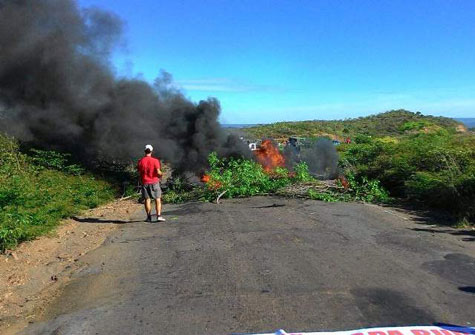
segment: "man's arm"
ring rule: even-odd
[[[160,178],[161,176],[162,178],[163,174],[161,170],[161,164],[160,160],[157,159],[157,164],[156,169],[157,167],[157,173]]]

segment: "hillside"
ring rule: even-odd
[[[370,181],[382,186],[393,198],[409,200],[414,204],[419,204],[451,213],[462,226],[475,221],[475,135],[462,124],[451,118],[428,116],[403,110],[394,110],[385,113],[354,119],[335,121],[318,121],[284,122],[242,129],[251,138],[273,138],[280,142],[284,142],[290,136],[313,138],[325,136],[342,141],[349,136],[351,143],[338,145],[339,160],[338,164],[341,172],[350,180],[355,180],[364,185]]]
[[[466,129],[463,124],[450,118],[429,116],[404,110],[393,110],[384,113],[352,119],[328,121],[321,120],[290,122],[280,122],[267,125],[263,125],[242,129],[248,136],[256,138],[270,137],[277,139],[284,139],[290,136],[312,137],[327,136],[334,138],[341,139],[358,135],[365,135],[378,137],[389,136],[398,136],[410,132],[415,132],[422,131],[426,133],[444,129],[451,133]]]

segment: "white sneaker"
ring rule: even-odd
[[[157,217],[157,220],[158,222],[162,222],[166,221],[165,218],[164,219],[161,215]]]

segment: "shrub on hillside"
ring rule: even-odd
[[[32,163],[38,167],[43,167],[48,169],[52,169],[75,175],[82,175],[85,171],[82,167],[76,164],[71,164],[70,161],[71,155],[69,154],[61,153],[53,151],[48,151],[36,149],[30,149],[30,158]]]
[[[113,198],[115,191],[109,183],[97,180],[92,176],[87,174],[80,176],[71,175],[74,171],[61,172],[38,165],[33,164],[34,160],[19,152],[18,144],[13,140],[4,136],[0,135],[0,251],[14,247],[20,242],[32,239],[49,231],[56,226],[61,219],[78,213],[81,209],[92,208]],[[61,163],[62,155],[49,155],[57,163]]]
[[[379,180],[383,186],[394,196],[403,197],[423,202],[431,206],[448,210],[460,218],[475,221],[475,157],[475,140],[474,136],[456,135],[451,135],[447,133],[436,133],[432,134],[418,134],[400,138],[398,142],[383,142],[376,139],[368,139],[347,146],[340,152],[342,156],[341,165],[346,171],[350,171],[358,178],[365,178]]]
[[[426,129],[432,132],[443,129],[449,133],[455,133],[455,129],[460,123],[450,118],[429,116],[404,110],[393,110],[387,112],[360,118],[332,121],[317,120],[313,121],[281,122],[266,125],[262,125],[244,129],[244,132],[257,138],[267,137],[284,139],[290,136],[300,136],[309,138],[316,137],[326,134],[333,136],[338,136],[344,138],[348,136],[352,138],[362,134],[374,136],[398,136],[407,131],[421,131]]]

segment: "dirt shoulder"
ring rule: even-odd
[[[84,255],[100,246],[111,233],[120,228],[122,224],[127,223],[128,218],[142,206],[135,201],[125,200],[123,201],[116,201],[100,207],[86,211],[80,216],[66,220],[52,233],[32,241],[23,243],[14,251],[0,256],[0,333],[4,334],[7,328],[14,333],[10,327],[14,324],[21,323],[25,324],[42,313],[45,305],[58,294],[59,290],[69,279],[69,275],[88,265],[80,260]]]

